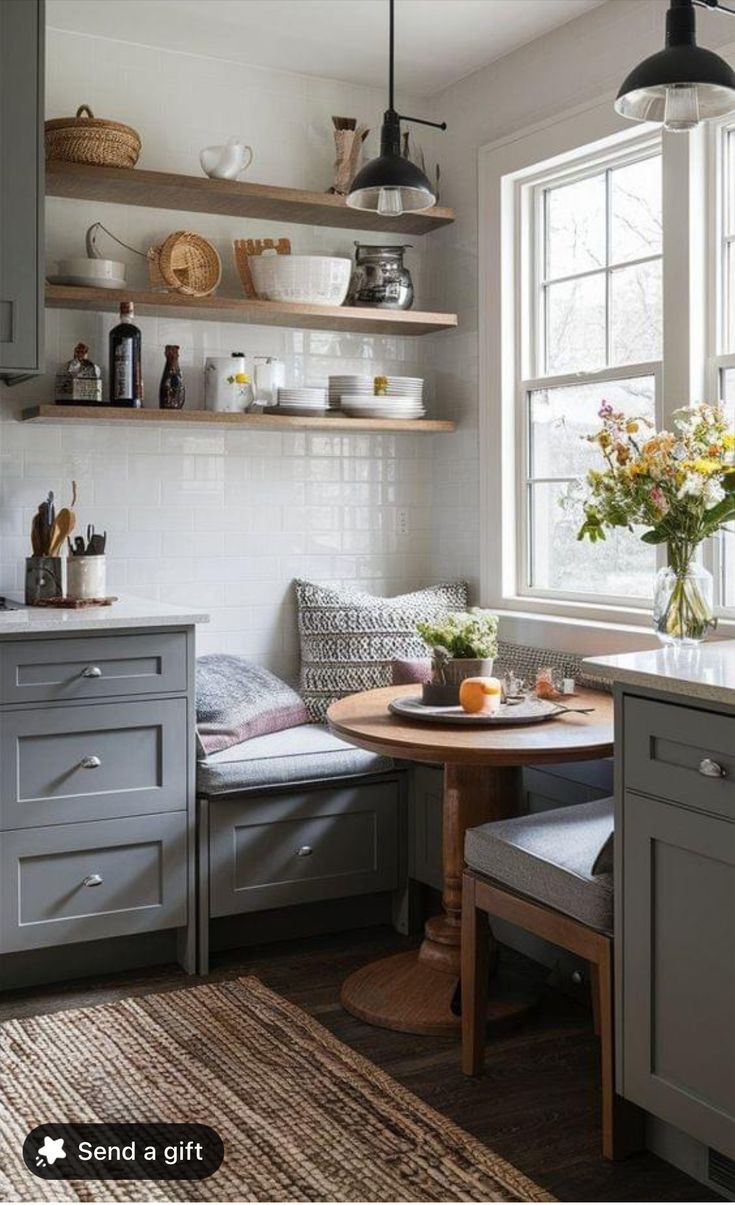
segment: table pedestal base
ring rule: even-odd
[[[359,1019],[373,1025],[402,1032],[431,1035],[458,1036],[461,1024],[457,998],[458,978],[433,969],[431,963],[423,960],[420,951],[412,951],[373,962],[353,973],[344,983],[341,992],[341,1003],[346,1010]],[[535,997],[503,981],[503,976],[499,975],[492,980],[488,1010],[488,1024],[493,1029],[498,1029],[524,1017],[535,1004]]]

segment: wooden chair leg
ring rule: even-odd
[[[594,1033],[599,1037],[601,1032],[600,1023],[599,995],[600,991],[598,966],[595,962],[589,962],[591,998]]]
[[[484,1061],[488,991],[488,961],[489,921],[487,913],[476,907],[475,880],[466,874],[463,879],[461,946],[462,1049],[462,1069],[466,1075],[478,1075],[482,1072]]]
[[[604,1158],[614,1160],[620,1160],[643,1149],[645,1136],[645,1119],[642,1111],[615,1093],[615,1051],[612,959],[613,949],[611,940],[605,946],[596,969],[597,995],[597,1006],[600,1028],[601,1059],[602,1123],[602,1145]]]

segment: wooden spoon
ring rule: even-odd
[[[70,536],[74,529],[76,520],[73,512],[67,508],[63,508],[57,515],[52,526],[49,544],[49,556],[56,556],[60,550],[65,540]]]

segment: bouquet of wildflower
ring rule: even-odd
[[[417,628],[418,633],[431,648],[445,658],[481,659],[495,657],[497,650],[498,617],[492,612],[478,608],[472,608],[466,612],[453,612],[433,623],[418,623]]]
[[[626,416],[604,401],[599,412],[603,427],[586,438],[600,449],[607,467],[587,473],[584,518],[577,539],[604,540],[606,529],[644,527],[642,540],[651,545],[667,544],[669,567],[677,579],[668,610],[658,630],[678,639],[683,633],[700,639],[712,621],[711,614],[686,581],[698,545],[735,517],[735,434],[729,429],[720,405],[698,404],[675,412],[673,430],[652,433],[649,419]]]

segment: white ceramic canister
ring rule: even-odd
[[[243,412],[252,404],[254,396],[247,369],[245,356],[241,353],[233,353],[229,356],[216,356],[207,358],[205,364],[205,408],[212,411],[229,412]]]
[[[66,595],[72,599],[101,599],[106,597],[106,555],[89,555],[71,556],[67,558],[67,580]]]

